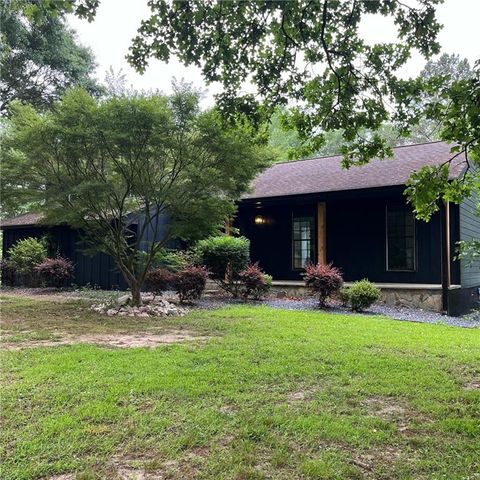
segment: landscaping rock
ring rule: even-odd
[[[131,296],[128,294],[124,295],[123,295],[117,298],[116,303],[116,305],[121,306],[119,307],[127,305],[130,301],[131,300]]]
[[[92,305],[91,309],[96,312],[110,316],[148,317],[183,316],[186,312],[186,310],[168,301],[161,298],[156,298],[152,296],[142,296],[143,305],[138,307],[129,306],[128,301],[124,301],[126,297],[131,298],[127,295],[124,296],[117,300],[115,309],[110,305],[104,303]]]

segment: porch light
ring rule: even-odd
[[[267,223],[267,222],[265,217],[261,215],[258,215],[254,217],[254,223],[257,225],[263,225]]]

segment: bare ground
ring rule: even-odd
[[[204,342],[211,337],[195,335],[193,332],[185,330],[173,330],[166,333],[157,335],[145,332],[141,332],[133,334],[100,334],[66,335],[56,340],[44,340],[17,342],[2,342],[0,347],[6,350],[20,350],[26,348],[47,347],[80,344],[91,344],[109,347],[126,348],[134,348],[143,347],[154,348],[160,345],[187,342]]]

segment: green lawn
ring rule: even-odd
[[[186,317],[166,320],[111,319],[92,314],[84,302],[61,302],[33,300],[7,296],[2,300],[2,319],[5,343],[27,346],[30,341],[54,340],[84,332],[109,333],[161,332],[182,328],[211,339],[146,348],[116,348],[77,344],[2,351],[2,479],[54,478],[57,474],[72,473],[61,478],[230,479],[480,479],[480,330],[393,321],[382,317],[346,316],[312,312],[289,312],[260,307],[237,307],[208,312],[193,312]]]

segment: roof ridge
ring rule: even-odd
[[[269,168],[277,165],[302,162],[304,161],[317,160],[332,158],[341,157],[343,156],[340,153],[335,155],[314,156],[312,157],[295,159],[291,160],[287,160],[273,163]],[[436,140],[438,141],[422,142],[415,143],[404,145],[400,145],[393,147],[394,150],[399,148],[433,144],[438,143],[448,143],[442,140]]]

